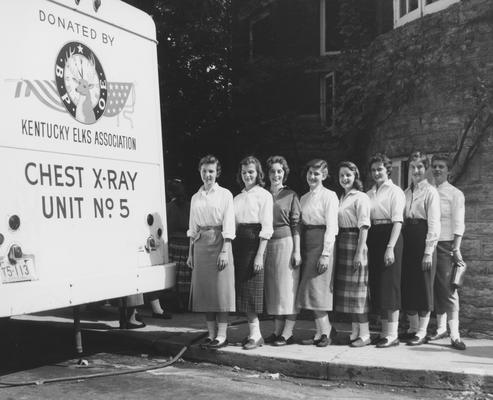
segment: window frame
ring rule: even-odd
[[[326,0],[320,0],[320,8],[319,6],[320,14],[320,30],[319,34],[320,40],[320,56],[324,56],[337,55],[341,54],[341,50],[330,51],[326,51]]]
[[[335,124],[335,108],[336,86],[336,75],[335,71],[327,72],[320,76],[320,121],[321,125],[329,130],[334,130]],[[327,89],[326,91],[327,83],[326,85],[327,79],[332,79],[332,116],[331,120],[332,122],[329,126],[327,123]]]
[[[438,0],[435,2],[427,5],[425,0],[418,0],[418,8],[408,13],[401,17],[400,14],[400,0],[393,0],[394,22],[394,29],[414,20],[429,14],[437,12],[445,9],[451,5],[459,2],[462,0]],[[411,0],[406,0],[407,5]]]

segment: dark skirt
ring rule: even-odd
[[[384,262],[384,257],[391,234],[393,228],[393,224],[373,225],[369,230],[367,242],[368,250],[370,298],[373,311],[378,312],[392,310],[399,310],[401,307],[401,268],[403,244],[402,234],[400,234],[394,248],[394,252],[395,262],[390,266],[386,266]]]
[[[454,263],[452,251],[453,241],[440,241],[437,246],[437,267],[434,285],[435,310],[437,314],[450,313],[455,311],[459,312],[459,298],[457,289],[452,287],[451,282],[453,267]]]
[[[170,237],[168,245],[169,249],[169,256],[170,262],[176,263],[176,289],[179,294],[188,297],[190,292],[191,278],[191,269],[187,266],[187,261],[189,253],[189,245],[190,239],[187,237]]]
[[[298,291],[296,304],[297,308],[319,311],[331,311],[333,308],[333,286],[332,277],[333,273],[334,253],[332,248],[332,254],[329,260],[329,267],[327,271],[320,275],[317,270],[318,262],[323,251],[326,226],[304,226],[301,238],[302,265],[301,270],[301,279]]]
[[[436,252],[433,253],[431,270],[423,271],[422,266],[422,261],[426,244],[425,241],[428,229],[426,220],[421,220],[410,224],[406,222],[403,228],[403,247],[401,291],[402,289],[402,308],[407,311],[433,311],[434,307],[434,282],[436,271]]]
[[[350,230],[340,229],[337,241],[337,256],[334,286],[334,295],[335,310],[339,312],[353,314],[360,314],[367,313],[369,309],[368,274],[368,263],[364,261],[362,266],[355,271],[353,268],[353,262],[357,247],[359,235],[359,230]]]
[[[255,273],[253,267],[255,257],[257,253],[260,241],[259,235],[261,228],[261,224],[238,224],[236,230],[236,237],[233,243],[233,256],[235,263],[236,308],[237,311],[245,313],[250,312],[259,314],[263,312],[264,270],[263,269],[259,272]]]

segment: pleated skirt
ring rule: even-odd
[[[264,278],[264,270],[255,273],[253,267],[255,257],[257,253],[260,241],[259,235],[261,228],[261,224],[238,224],[236,231],[236,237],[233,243],[233,255],[235,262],[236,307],[236,311],[245,313],[250,312],[259,314],[263,312]]]
[[[459,312],[459,298],[457,288],[452,288],[451,281],[454,262],[452,253],[453,241],[440,241],[437,246],[437,266],[436,275],[434,283],[434,288],[435,310],[437,314],[456,312]]]
[[[293,241],[290,226],[284,226],[275,229],[272,237],[267,244],[266,255],[264,270],[264,287],[266,312],[271,315],[285,315],[296,314],[298,311],[296,307],[296,297],[299,281],[299,268],[294,269],[292,265]]]
[[[223,241],[221,229],[206,229],[199,232],[199,238],[195,240],[193,247],[194,267],[192,271],[190,303],[192,311],[197,312],[235,312],[235,284],[233,256],[231,250],[228,252],[228,266],[219,272],[217,264],[218,257],[223,245]]]
[[[433,311],[434,307],[434,282],[436,271],[436,252],[433,253],[432,262],[432,269],[423,272],[422,263],[425,247],[425,239],[428,231],[426,219],[419,222],[411,224],[405,224],[403,228],[403,249],[401,287],[402,293],[402,308],[407,311]]]
[[[191,280],[191,271],[187,264],[187,262],[189,251],[189,238],[187,237],[180,238],[176,237],[170,237],[168,245],[170,262],[176,263],[176,289],[178,293],[188,296],[190,292]]]
[[[334,253],[333,248],[329,262],[329,267],[326,272],[319,274],[317,270],[317,266],[324,247],[324,242],[325,226],[304,226],[301,239],[302,243],[302,256],[301,279],[298,290],[296,305],[297,309],[303,309],[319,311],[331,311],[333,307],[333,303],[332,278],[334,262]]]
[[[368,271],[368,262],[364,260],[363,265],[354,272],[353,262],[358,242],[359,234],[359,230],[348,230],[340,229],[337,241],[337,255],[335,279],[334,283],[335,297],[335,310],[342,313],[359,314],[367,313],[369,310]]]
[[[401,278],[403,241],[401,233],[394,247],[394,254],[395,260],[392,265],[386,266],[384,262],[384,257],[391,234],[393,228],[393,224],[373,225],[369,230],[367,242],[368,250],[369,274],[369,282],[370,298],[372,309],[376,312],[394,310],[399,310],[401,307]]]

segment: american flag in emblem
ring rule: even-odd
[[[131,102],[133,106],[134,99],[133,84],[126,82],[108,82],[108,92],[106,106],[104,114],[105,116],[112,117],[118,115],[124,108],[131,93],[132,93],[132,100]]]

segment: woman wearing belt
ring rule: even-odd
[[[227,328],[228,312],[235,312],[235,299],[234,270],[231,243],[235,236],[235,227],[233,197],[230,191],[218,185],[216,179],[221,175],[221,166],[218,159],[211,154],[202,158],[199,163],[199,171],[204,184],[192,198],[191,204],[189,230],[187,234],[190,238],[190,250],[187,263],[192,270],[191,295],[191,304],[193,312],[205,312],[209,336],[204,341],[203,346],[211,348],[219,348],[227,345]]]
[[[273,233],[273,202],[272,195],[266,190],[262,188],[264,184],[264,175],[259,160],[251,155],[241,161],[237,177],[238,183],[243,184],[245,188],[234,199],[234,208],[237,227],[236,238],[233,243],[233,252],[235,261],[236,307],[238,312],[246,313],[249,325],[249,336],[243,340],[242,345],[245,350],[250,350],[262,345],[264,341],[261,334],[258,314],[263,313],[264,281],[264,259],[266,246]]]
[[[284,156],[272,156],[266,161],[270,183],[270,191],[274,200],[273,212],[274,232],[267,245],[265,264],[265,297],[267,313],[275,316],[274,323],[274,332],[265,339],[265,343],[271,343],[275,346],[281,346],[294,343],[293,331],[298,311],[295,304],[299,280],[299,267],[301,263],[300,248],[299,223],[301,215],[300,204],[298,197],[294,191],[284,186],[289,173],[289,168]]]
[[[336,276],[334,285],[335,289],[335,311],[350,314],[352,321],[352,331],[349,339],[351,347],[362,347],[370,344],[370,337],[368,317],[369,305],[368,280],[368,269],[366,241],[370,222],[370,202],[368,196],[362,191],[363,187],[360,178],[359,171],[356,165],[349,161],[342,161],[338,167],[339,182],[344,191],[340,199],[338,213],[339,233],[337,244]]]
[[[302,275],[297,297],[297,307],[309,310],[313,310],[316,327],[316,332],[313,338],[303,340],[301,344],[325,347],[331,343],[331,325],[327,313],[333,309],[333,284],[332,279],[334,260],[334,248],[335,238],[338,232],[337,216],[338,202],[336,194],[323,186],[323,182],[328,176],[328,166],[324,160],[314,159],[307,164],[306,178],[310,191],[301,197],[302,227]]]
[[[427,156],[419,152],[413,152],[409,159],[409,168],[411,175],[412,183],[405,191],[406,201],[404,215],[405,219],[403,231],[402,286],[402,308],[407,311],[410,324],[408,331],[403,336],[408,345],[414,346],[426,343],[427,329],[431,312],[434,308],[434,292],[433,288],[436,270],[436,254],[435,250],[440,234],[440,200],[437,190],[426,180],[426,171],[429,165]]]
[[[398,332],[399,311],[401,307],[401,273],[402,251],[403,242],[401,233],[405,200],[405,195],[401,188],[394,184],[390,178],[392,167],[392,161],[384,154],[375,154],[370,160],[369,164],[371,175],[375,184],[367,193],[370,199],[371,210],[370,214],[371,222],[367,240],[369,264],[370,297],[373,309],[381,315],[382,328],[379,339],[376,343],[376,347],[383,348],[399,345]]]

